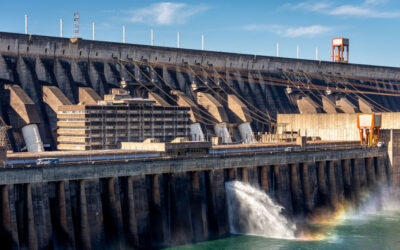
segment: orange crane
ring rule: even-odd
[[[333,38],[332,41],[332,56],[333,62],[346,63],[350,62],[349,61],[349,39],[345,38]],[[345,54],[346,51],[346,56]],[[337,54],[336,52],[337,50]]]

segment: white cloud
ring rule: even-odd
[[[301,9],[312,12],[317,12],[329,15],[336,16],[358,17],[367,18],[400,18],[400,11],[386,11],[378,10],[377,6],[387,2],[387,0],[365,0],[362,4],[358,5],[352,5],[348,4],[344,5],[335,5],[331,2],[322,2],[308,1],[302,2],[298,4],[287,4],[283,6],[294,10]]]
[[[247,25],[242,28],[248,31],[263,31],[272,32],[285,37],[298,37],[305,36],[312,37],[326,33],[334,29],[331,27],[320,25],[302,26],[296,27],[292,27],[280,25],[262,25],[255,24],[251,25]]]
[[[161,2],[159,3],[155,3],[147,7],[139,9],[132,11],[132,15],[129,19],[129,21],[134,22],[148,23],[151,24],[163,25],[182,24],[186,22],[188,18],[200,12],[208,9],[208,7],[203,5],[191,6],[185,3]]]

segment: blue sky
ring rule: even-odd
[[[300,45],[300,58],[315,59],[315,48],[318,47],[320,60],[331,60],[331,37],[350,37],[350,62],[355,63],[400,67],[400,1],[392,0],[312,0],[286,1],[282,0],[254,1],[233,0],[229,1],[213,1],[209,0],[164,2],[160,1],[132,0],[112,1],[108,0],[86,1],[69,0],[65,1],[44,0],[40,1],[2,1],[0,12],[0,31],[24,33],[24,15],[29,14],[29,33],[41,35],[59,36],[59,18],[64,19],[64,37],[73,37],[73,12],[80,11],[80,38],[92,39],[92,22],[96,22],[96,40],[120,42],[122,38],[122,26],[126,25],[126,43],[150,44],[150,29],[153,28],[155,33],[155,45],[176,47],[177,31],[181,32],[181,48],[201,49],[201,34],[205,35],[205,50],[222,51],[275,56],[276,52],[276,42],[280,43],[280,57],[296,57],[296,46]]]

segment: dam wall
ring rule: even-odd
[[[284,214],[291,218],[296,218],[311,215],[316,208],[334,209],[345,200],[357,204],[362,193],[374,188],[380,183],[387,185],[392,174],[385,148],[350,148],[334,150],[222,155],[214,156],[170,158],[157,158],[145,160],[113,161],[92,164],[88,163],[42,167],[16,168],[0,168],[0,233],[3,247],[10,249],[118,249],[130,247],[147,249],[165,247],[229,236],[229,228],[225,188],[225,181],[238,180],[248,182],[263,189],[276,201],[284,207]]]
[[[24,146],[22,135],[15,123],[18,117],[12,111],[9,93],[3,89],[5,84],[18,85],[32,101],[39,117],[37,122],[41,138],[46,150],[55,150],[57,145],[57,119],[54,111],[56,107],[50,106],[46,98],[47,88],[58,88],[66,101],[77,105],[80,101],[79,88],[89,88],[102,97],[112,89],[124,87],[135,97],[156,96],[165,105],[182,105],[178,99],[186,98],[196,112],[194,116],[201,125],[202,134],[216,135],[212,124],[217,122],[214,113],[199,105],[197,95],[208,95],[219,104],[220,113],[226,113],[227,127],[236,130],[232,132],[234,141],[241,141],[238,125],[241,123],[242,111],[234,110],[232,100],[238,101],[251,120],[248,131],[256,132],[272,132],[277,113],[343,113],[369,110],[376,111],[400,111],[399,94],[400,68],[352,64],[342,64],[320,61],[208,51],[84,40],[73,42],[69,39],[63,38],[8,33],[0,32],[0,86],[1,106],[0,115],[12,128],[9,133],[10,142],[14,151],[22,151]]]

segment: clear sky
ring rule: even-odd
[[[29,0],[19,1],[4,0],[1,4],[0,13],[0,31],[24,33],[24,15],[29,14],[29,33],[41,35],[59,36],[59,18],[64,19],[64,37],[73,37],[73,12],[80,11],[80,37],[92,40],[92,22],[96,22],[96,40],[101,40],[118,42],[122,41],[122,26],[126,25],[126,43],[150,44],[150,29],[153,28],[155,33],[155,45],[176,47],[178,30],[180,32],[181,48],[201,49],[201,35],[205,34],[205,49],[210,50],[275,56],[276,52],[276,42],[280,43],[280,56],[296,58],[297,45],[300,45],[300,58],[315,59],[315,48],[318,47],[320,60],[331,60],[331,37],[345,37],[350,39],[350,62],[355,63],[400,67],[400,0],[315,0],[295,1],[275,0],[253,1],[237,0],[223,1],[217,0],[179,1],[165,2],[145,0],[124,0],[112,1],[108,0],[86,1]]]

